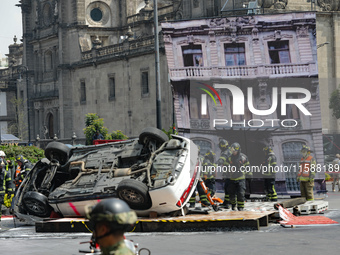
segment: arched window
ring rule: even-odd
[[[48,122],[48,138],[53,139],[54,135],[54,119],[53,114],[49,113],[47,118]]]
[[[200,150],[200,154],[203,155],[205,155],[208,151],[212,149],[212,143],[210,141],[201,139],[193,139],[193,141],[198,147],[199,145]]]

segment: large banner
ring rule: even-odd
[[[199,145],[202,155],[211,149],[215,152],[217,160],[221,154],[219,143],[222,139],[227,140],[229,144],[238,143],[242,152],[248,157],[253,177],[259,181],[263,178],[264,155],[263,148],[270,147],[277,157],[276,180],[278,194],[292,194],[299,193],[299,185],[296,180],[303,146],[308,146],[317,162],[316,189],[323,190],[324,170],[320,105],[318,93],[318,78],[316,34],[316,16],[314,12],[270,15],[260,15],[193,20],[163,23],[162,27],[170,76],[174,92],[174,105],[178,130]],[[256,183],[248,184],[251,193],[261,193],[264,189]],[[221,168],[216,174],[218,179],[223,179],[223,172]]]

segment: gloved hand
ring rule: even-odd
[[[4,199],[4,205],[8,208],[12,207],[11,206],[12,200],[14,196],[14,194],[10,194],[9,196],[9,194],[5,194]]]

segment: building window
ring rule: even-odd
[[[271,64],[286,63],[290,63],[289,44],[289,42],[287,41],[271,41],[273,42],[268,42],[269,55]]]
[[[103,13],[101,9],[97,7],[98,8],[93,8],[90,13],[91,18],[95,21],[97,22],[101,21],[103,17]]]
[[[85,81],[81,81],[80,84],[80,102],[84,104],[85,102],[86,104],[86,85]]]
[[[280,102],[277,106],[277,110],[276,110],[278,118],[281,119],[293,119],[298,120],[300,119],[299,108],[294,104],[286,104],[286,115],[281,115],[282,111],[281,105]],[[298,99],[298,95],[290,95],[286,98],[289,99]]]
[[[212,143],[210,141],[198,139],[194,139],[193,141],[195,145],[199,146],[200,150],[200,155],[204,155],[211,150],[212,150]]]
[[[47,51],[45,54],[45,71],[51,71],[53,67],[53,62],[52,53],[51,51]]]
[[[207,110],[206,114],[202,115],[201,112],[201,98],[199,97],[195,97],[191,96],[189,102],[189,114],[191,119],[209,119],[209,106],[207,106]]]
[[[294,141],[293,142],[289,142],[282,144],[283,158],[283,166],[287,166],[288,169],[299,169],[299,162],[302,156],[300,151],[304,142]],[[287,191],[298,191],[299,189],[299,185],[296,179],[298,171],[292,171],[285,172],[286,185]]]
[[[239,43],[235,44],[226,44],[224,45],[225,49],[225,60],[226,66],[233,66],[244,65],[246,64],[245,55],[245,47],[244,43]]]
[[[203,62],[202,51],[201,45],[190,45],[188,46],[183,46],[182,48],[183,54],[184,66],[194,66],[198,67],[203,66]]]
[[[141,74],[141,86],[142,96],[145,96],[149,94],[149,75],[148,71],[142,71]]]
[[[115,94],[116,91],[115,86],[115,78],[114,76],[110,76],[109,79],[109,100],[114,100],[116,95]]]

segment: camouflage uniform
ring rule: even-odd
[[[106,248],[102,248],[101,254],[104,255],[134,255],[134,254],[126,245],[124,241],[125,240],[123,240],[111,246]]]

